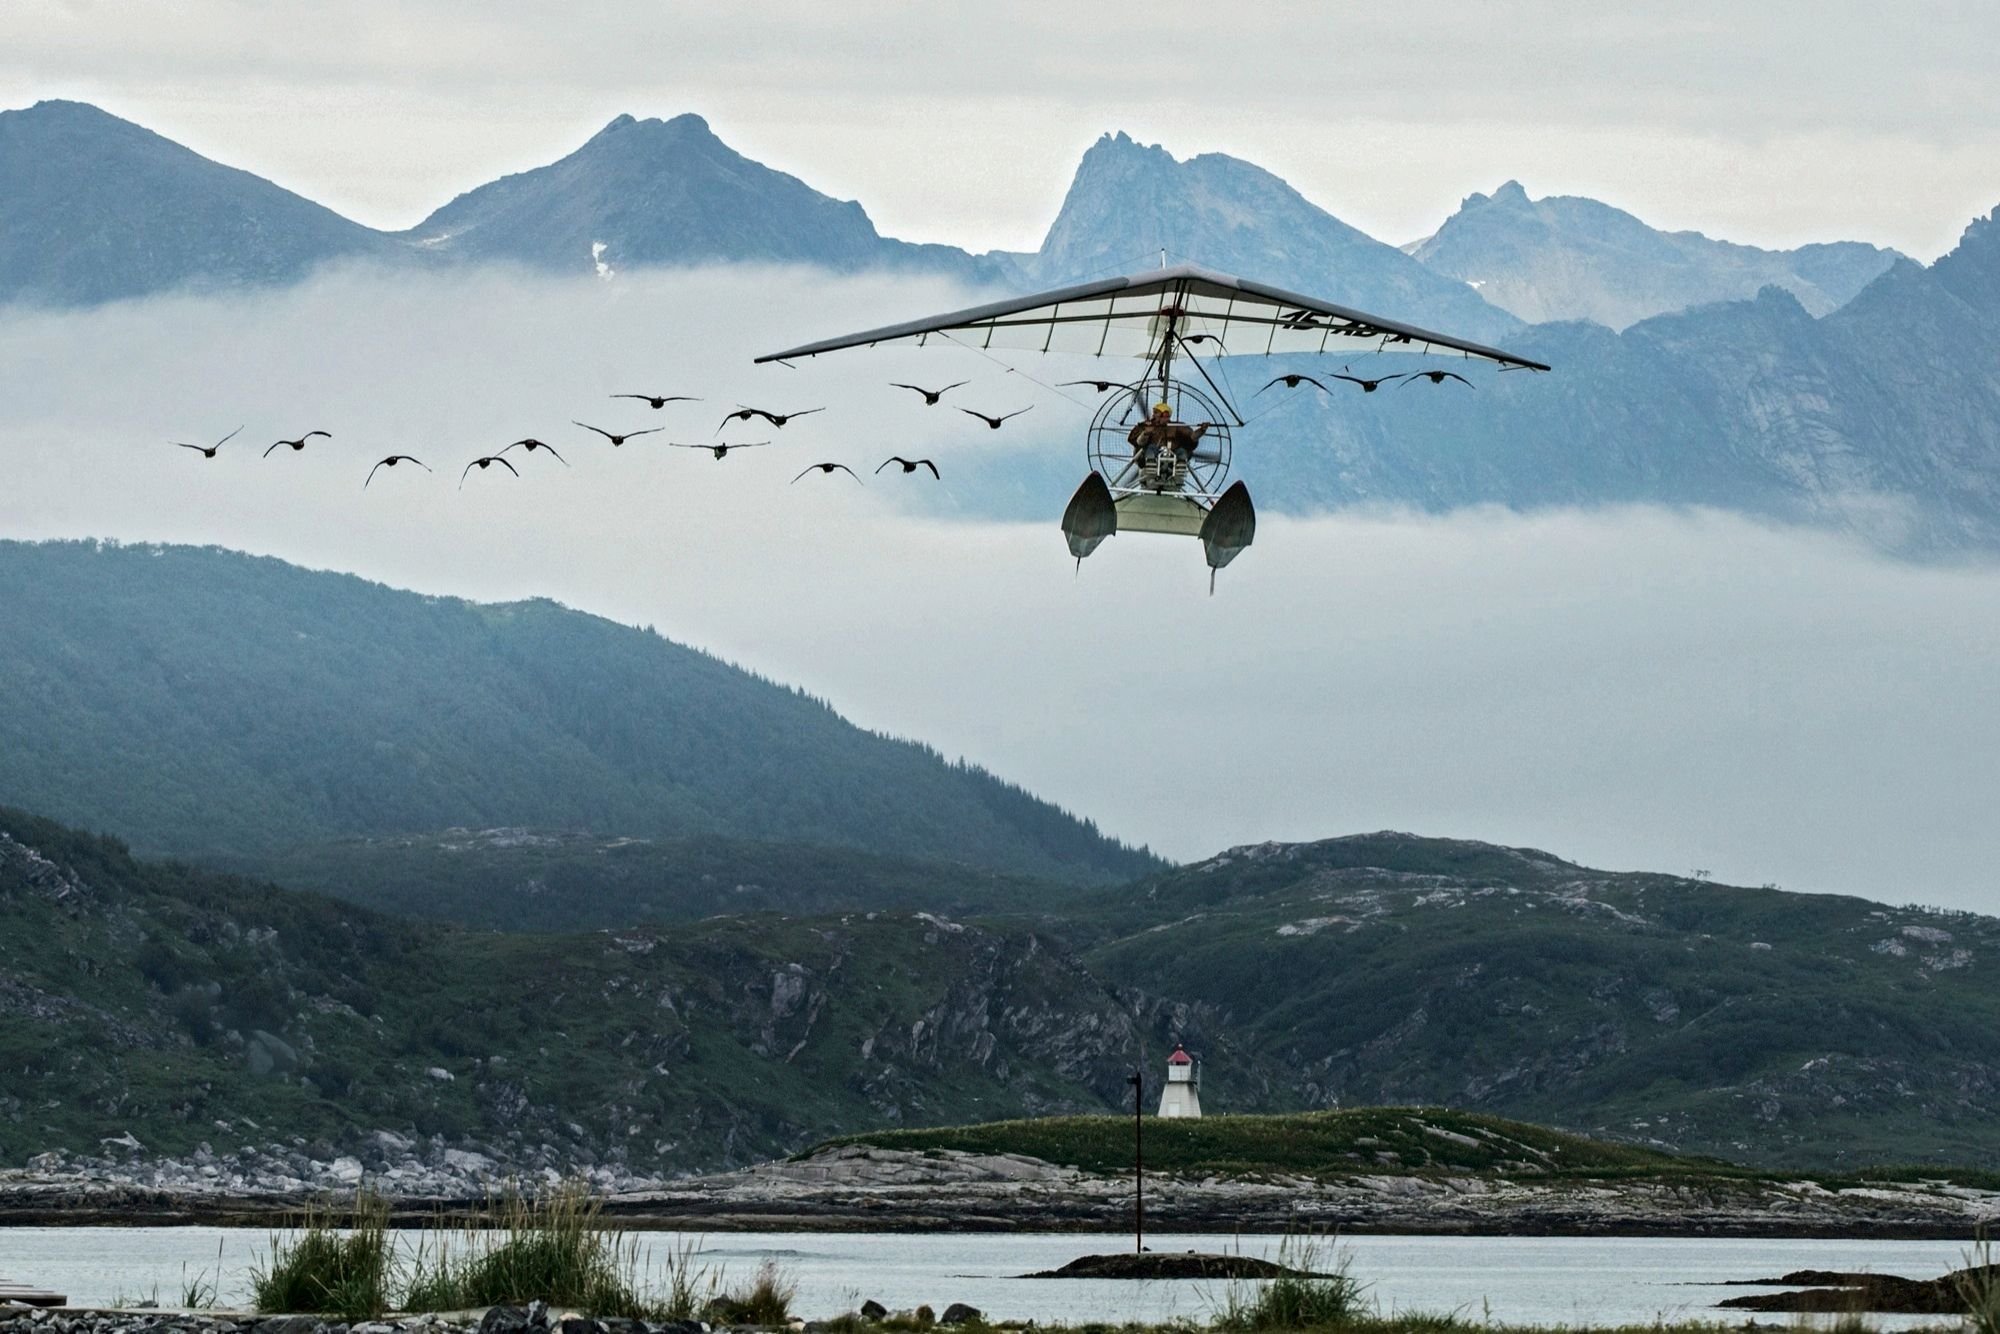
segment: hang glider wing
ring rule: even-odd
[[[1487,346],[1195,266],[1181,266],[1072,286],[811,343],[757,358],[758,362],[788,361],[848,348],[889,343],[925,344],[935,337],[971,347],[1096,355],[1151,356],[1169,327],[1177,336],[1177,356],[1331,353],[1346,357],[1401,351],[1482,359],[1505,367],[1547,371],[1549,366]]]

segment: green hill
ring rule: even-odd
[[[875,1126],[1101,1108],[1116,1091],[1131,1048],[1164,1040],[1164,1012],[1136,1012],[1044,933],[887,912],[799,919],[769,914],[565,937],[480,932],[383,916],[347,903],[176,865],[134,861],[122,845],[0,808],[0,1164],[16,1165],[51,1149],[98,1153],[101,1141],[132,1134],[150,1154],[227,1153],[271,1145],[323,1159],[380,1146],[380,1131],[420,1145],[484,1153],[518,1170],[612,1168],[652,1174],[760,1160],[834,1134]]]
[[[1716,1160],[1684,1157],[1632,1145],[1596,1140],[1507,1119],[1438,1108],[1379,1107],[1292,1114],[1205,1116],[1199,1119],[1148,1119],[1142,1130],[1147,1171],[1195,1177],[1296,1176],[1324,1178],[1372,1174],[1465,1173],[1591,1178],[1736,1173],[1742,1170]],[[888,1148],[1020,1154],[1096,1173],[1121,1174],[1133,1170],[1134,1126],[1129,1114],[1053,1117],[946,1127],[874,1131],[829,1142],[834,1145],[865,1144]]]
[[[145,850],[266,868],[291,848],[345,837],[515,826],[654,839],[709,835],[826,845],[1069,882],[1122,880],[1158,867],[1158,860],[978,769],[849,725],[824,704],[660,637],[541,601],[478,606],[214,549],[74,543],[0,543],[0,681],[0,799],[81,826],[113,830]]]
[[[1447,1105],[1767,1165],[1815,1166],[1905,1161],[1986,1164],[2000,1148],[2000,921],[1972,914],[1585,868],[1538,851],[1380,833],[1314,843],[1244,847],[1098,898],[1086,960],[1102,977],[1195,1006],[1189,1044],[1231,1063],[1203,1099],[1217,1109],[1272,1110],[1340,1105]]]
[[[299,1139],[322,1158],[389,1134],[483,1152],[525,1170],[603,1164],[650,1173],[745,1162],[842,1135],[912,1147],[1000,1148],[1107,1170],[1125,1155],[1126,1074],[1184,1040],[1202,1058],[1204,1121],[1147,1125],[1153,1162],[1195,1172],[1338,1171],[1675,1172],[1687,1152],[1768,1168],[1837,1172],[1897,1162],[1984,1168],[2000,1149],[2000,922],[1985,917],[1586,869],[1536,851],[1390,835],[1246,848],[1090,898],[1079,913],[948,919],[923,910],[760,912],[671,921],[669,908],[735,896],[728,847],[669,853],[714,878],[653,895],[642,856],[631,885],[556,898],[606,917],[664,903],[659,924],[566,935],[478,930],[405,918],[182,865],[136,861],[118,844],[0,811],[0,1163],[131,1134],[159,1153]],[[1036,895],[1027,881],[869,881],[871,863],[835,863],[828,880],[771,881],[802,904],[929,893]],[[602,842],[575,840],[540,849],[559,868],[619,854]],[[439,892],[440,909],[470,914],[477,877]],[[537,912],[529,880],[492,915]],[[446,852],[418,844],[411,884]]]

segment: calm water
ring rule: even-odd
[[[1575,1238],[1457,1238],[1366,1236],[1340,1242],[1371,1301],[1385,1310],[1453,1311],[1502,1323],[1620,1323],[1718,1315],[1712,1304],[1725,1296],[1764,1289],[1714,1287],[1725,1280],[1772,1276],[1800,1268],[1853,1269],[1930,1278],[1964,1262],[1968,1245],[1956,1242]],[[788,1268],[799,1280],[798,1313],[810,1317],[838,1314],[871,1297],[894,1309],[966,1301],[993,1317],[1069,1322],[1184,1317],[1203,1319],[1213,1311],[1226,1285],[1195,1281],[1129,1282],[1026,1280],[1017,1275],[1058,1266],[1081,1254],[1122,1250],[1131,1238],[1074,1234],[982,1235],[710,1233],[697,1236],[704,1260],[731,1279],[746,1278],[767,1257]],[[66,1292],[78,1306],[157,1298],[169,1306],[178,1300],[183,1275],[216,1270],[219,1245],[223,1305],[245,1301],[249,1271],[269,1242],[264,1230],[192,1228],[0,1228],[0,1277]],[[1279,1242],[1271,1237],[1174,1236],[1158,1238],[1158,1249],[1240,1250],[1274,1256]],[[659,1255],[680,1239],[674,1233],[646,1233],[641,1240]],[[401,1245],[413,1245],[418,1233],[400,1233]]]

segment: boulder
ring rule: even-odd
[[[511,1306],[496,1306],[488,1310],[478,1326],[478,1334],[525,1334],[530,1325],[528,1308]]]
[[[946,1307],[939,1320],[943,1325],[958,1325],[980,1320],[983,1314],[976,1308],[961,1302],[954,1302]]]
[[[878,1301],[871,1299],[864,1302],[859,1309],[859,1314],[866,1319],[873,1321],[879,1321],[885,1319],[889,1313],[888,1309]]]

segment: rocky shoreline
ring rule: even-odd
[[[627,1318],[597,1318],[536,1302],[524,1307],[504,1306],[462,1312],[391,1316],[351,1323],[329,1316],[302,1314],[262,1315],[245,1312],[201,1311],[43,1309],[0,1305],[0,1334],[734,1334],[738,1327],[698,1320],[650,1321]],[[792,1319],[787,1328],[800,1334],[821,1334],[826,1322]],[[941,1329],[953,1325],[950,1309],[933,1323]],[[965,1306],[957,1309],[975,1319],[979,1313]]]
[[[1344,1232],[1461,1235],[1670,1235],[1971,1239],[2000,1219],[2000,1193],[1932,1182],[1823,1186],[1813,1182],[1715,1178],[1557,1181],[1520,1176],[1358,1174],[1337,1179],[1148,1177],[1147,1227],[1158,1232],[1340,1230]],[[1131,1220],[1131,1182],[1016,1155],[925,1152],[849,1146],[727,1173],[663,1181],[585,1178],[604,1201],[606,1216],[627,1227],[713,1230],[978,1231],[1119,1230]],[[377,1174],[345,1159],[276,1182],[179,1162],[108,1171],[103,1163],[41,1161],[29,1169],[0,1172],[0,1224],[269,1224],[326,1195],[349,1193],[364,1182],[392,1199],[394,1221],[418,1226],[479,1207],[512,1184],[554,1181],[553,1172],[513,1176],[488,1160],[420,1173]]]

